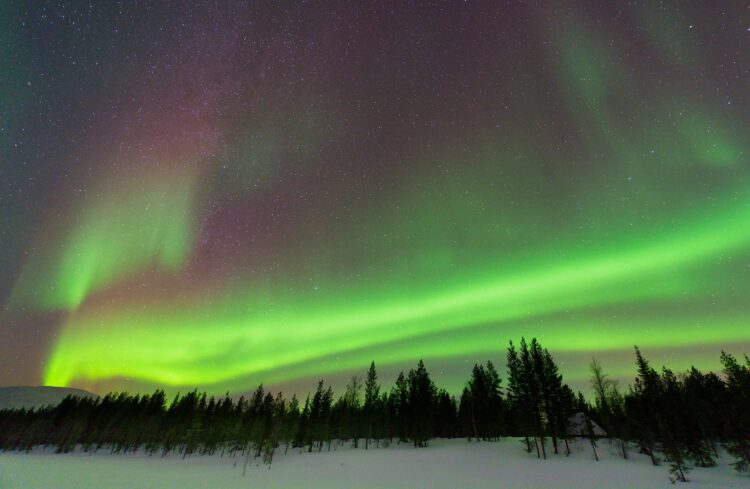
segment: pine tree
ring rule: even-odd
[[[295,437],[294,447],[299,448],[301,452],[311,439],[310,417],[311,413],[311,399],[309,393],[306,397],[305,403],[300,415],[298,427]],[[311,446],[309,450],[311,452]]]
[[[537,451],[537,456],[546,459],[546,449],[545,445],[546,441],[542,416],[542,403],[543,403],[540,374],[542,367],[541,352],[538,344],[535,338],[532,339],[531,351],[528,347],[524,338],[522,337],[520,345],[521,346],[520,355],[521,364],[522,384],[527,396],[527,405],[529,412],[529,420]]]
[[[714,459],[715,449],[712,443],[712,436],[715,440],[719,431],[714,428],[716,415],[711,404],[715,402],[721,402],[724,396],[723,388],[719,393],[715,392],[711,393],[712,398],[706,398],[708,378],[694,367],[691,367],[682,384],[683,396],[683,404],[682,408],[685,419],[684,433],[686,438],[686,447],[689,458],[699,467],[711,467],[717,465]],[[723,383],[719,383],[723,387]]]
[[[481,439],[486,439],[487,431],[485,416],[489,406],[489,388],[486,373],[483,366],[475,364],[472,370],[472,374],[468,383],[468,387],[464,401],[468,404],[467,414],[473,435],[477,440]]]
[[[636,345],[636,363],[638,372],[631,395],[626,398],[626,407],[629,415],[634,422],[641,452],[650,456],[653,465],[660,465],[655,453],[655,445],[658,432],[659,417],[657,401],[661,395],[661,384],[659,376],[644,357]]]
[[[285,442],[285,447],[284,454],[287,454],[289,446],[293,444],[297,435],[300,423],[300,417],[301,415],[299,407],[299,401],[294,393],[289,403],[285,415],[283,432],[282,437]]]
[[[575,395],[571,388],[567,384],[563,384],[560,390],[559,397],[559,408],[556,413],[555,423],[556,421],[560,433],[565,444],[566,452],[566,456],[569,456],[571,452],[570,450],[569,441],[572,437],[569,428],[569,423],[570,417],[575,413]]]
[[[377,382],[377,374],[374,360],[368,370],[365,381],[365,396],[363,409],[366,427],[365,446],[368,450],[369,442],[373,437],[377,411],[378,411],[378,401],[380,397],[380,388]]]
[[[360,379],[357,375],[354,375],[347,386],[345,396],[347,399],[347,406],[349,410],[352,424],[351,431],[353,438],[353,444],[354,448],[358,448],[359,444],[359,439],[361,435],[361,411],[362,407],[360,398],[363,385]]]
[[[399,443],[407,441],[411,419],[410,413],[409,390],[409,385],[403,373],[404,372],[400,372],[397,378],[394,386],[391,392],[391,401],[395,412],[393,414],[395,433],[398,438]]]
[[[489,435],[492,439],[499,440],[500,437],[506,434],[507,408],[506,402],[503,395],[502,380],[493,363],[488,360],[486,364],[490,397],[489,402]]]
[[[471,377],[462,396],[463,409],[461,413],[462,419],[471,434],[478,439],[489,440],[498,438],[502,432],[502,423],[504,416],[504,403],[500,386],[501,380],[492,362],[488,361],[486,365],[474,365]]]
[[[280,436],[282,436],[283,424],[286,417],[286,403],[280,391],[269,407],[269,412],[267,415],[267,435],[263,444],[263,462],[271,466],[275,452],[278,445]]]
[[[454,398],[447,393],[444,389],[438,389],[435,395],[433,424],[431,437],[451,438],[456,436],[458,432],[457,427],[457,421],[458,409]]]
[[[431,431],[434,413],[434,404],[436,392],[436,388],[431,380],[422,360],[420,360],[416,370],[410,370],[408,377],[408,384],[409,388],[408,393],[409,406],[411,410],[411,436],[415,447],[427,447],[427,441],[432,435]]]
[[[323,396],[321,405],[320,418],[322,435],[319,447],[320,452],[322,449],[323,441],[327,442],[327,448],[330,452],[332,439],[331,420],[331,411],[333,400],[333,391],[330,385],[325,391]]]
[[[552,438],[555,455],[559,453],[558,448],[558,437],[565,434],[567,419],[563,420],[566,413],[562,412],[564,405],[561,398],[562,394],[562,377],[551,355],[547,349],[543,349],[541,355],[537,354],[541,359],[541,368],[539,374],[542,392],[543,410],[547,426],[547,431]]]
[[[474,436],[478,441],[478,432],[476,428],[470,389],[469,389],[468,385],[463,388],[459,402],[458,419],[461,431],[466,435],[468,441],[471,442]]]
[[[323,426],[324,422],[324,417],[327,417],[324,407],[326,393],[324,381],[320,380],[317,387],[310,404],[309,417],[309,426],[307,438],[308,452],[311,452],[317,443],[319,451],[322,447],[323,439],[325,435]]]
[[[523,380],[522,364],[514,345],[510,340],[507,352],[508,396],[509,410],[510,416],[514,424],[514,428],[516,433],[523,436],[527,453],[531,453],[532,445],[529,436],[532,430],[532,426],[528,394],[526,391]]]
[[[661,449],[670,463],[670,472],[674,478],[673,481],[687,482],[686,475],[690,469],[685,462],[685,430],[686,426],[684,404],[682,400],[682,389],[676,377],[671,370],[664,368],[661,381],[662,393],[658,403],[660,427],[659,437]]]
[[[750,359],[745,355],[746,365],[742,365],[731,355],[722,350],[721,361],[726,379],[727,393],[729,401],[726,407],[727,420],[725,449],[736,458],[733,465],[738,472],[745,473],[750,472]]]

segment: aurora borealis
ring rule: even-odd
[[[508,339],[536,336],[561,360],[562,373],[575,385],[585,387],[588,363],[594,354],[615,378],[632,378],[634,343],[659,365],[716,369],[721,348],[739,354],[750,349],[750,10],[740,3],[718,2],[539,2],[459,2],[420,6],[398,2],[341,3],[183,2],[29,5],[13,1],[1,8],[0,101],[0,306],[0,385],[25,383],[80,387],[94,390],[167,388],[243,392],[260,383],[309,390],[317,378],[340,379],[377,362],[384,379],[423,358],[438,382],[456,392],[474,363],[490,359],[502,366]]]

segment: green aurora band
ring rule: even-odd
[[[750,244],[750,196],[745,196],[739,204],[683,230],[664,236],[649,234],[640,245],[592,255],[496,273],[489,267],[466,280],[463,276],[454,283],[424,283],[421,294],[404,297],[398,292],[392,297],[378,297],[377,291],[356,298],[345,292],[308,301],[282,303],[275,314],[263,312],[274,305],[252,300],[254,290],[247,290],[199,307],[183,304],[175,310],[132,308],[91,318],[72,316],[56,346],[44,378],[48,385],[69,385],[71,381],[118,377],[133,377],[167,385],[218,384],[223,388],[230,379],[266,373],[305,361],[367,347],[371,355],[386,363],[404,362],[416,356],[448,357],[457,353],[484,353],[488,342],[501,344],[497,331],[488,335],[469,335],[456,342],[430,341],[431,334],[493,322],[500,323],[564,310],[635,301],[653,301],[690,296],[699,297],[707,286],[714,291],[716,284],[706,283],[706,278],[691,272],[691,267],[743,249]],[[743,341],[747,335],[743,321],[728,321],[717,328],[694,328],[689,321],[652,327],[646,339],[639,329],[631,328],[614,333],[607,327],[593,333],[588,324],[579,332],[573,324],[545,337],[545,343],[552,349],[610,349],[639,342],[652,347]],[[407,348],[378,348],[401,339],[414,339],[415,346]],[[362,358],[351,358],[335,368],[351,369],[361,366]],[[320,366],[307,374],[329,374],[332,367]]]
[[[59,314],[62,318],[43,365],[43,383],[58,386],[205,389],[212,393],[245,391],[258,383],[281,385],[364,370],[371,360],[392,371],[424,359],[443,385],[458,393],[473,362],[490,359],[502,365],[508,340],[536,336],[556,355],[584,360],[561,365],[566,379],[584,385],[591,355],[603,356],[606,370],[619,379],[632,377],[632,345],[671,354],[670,367],[717,369],[720,349],[750,346],[750,125],[747,92],[728,94],[738,82],[711,81],[710,53],[696,42],[689,9],[674,15],[666,9],[633,8],[618,22],[638,35],[606,28],[587,14],[530,17],[541,42],[498,55],[490,48],[475,66],[467,54],[466,70],[449,73],[462,83],[439,85],[426,69],[410,75],[408,84],[384,68],[353,70],[351,87],[337,70],[289,95],[259,92],[250,115],[226,110],[227,126],[221,143],[186,152],[185,161],[168,154],[154,166],[125,162],[115,171],[102,164],[88,194],[53,212],[20,270],[9,301],[9,314]],[[362,79],[383,89],[385,104],[360,104]],[[410,134],[412,110],[437,119]],[[393,149],[367,143],[367,137],[382,133]]]
[[[130,179],[121,177],[115,191],[110,186],[101,188],[95,201],[81,205],[76,217],[74,228],[61,240],[50,240],[61,244],[60,249],[33,258],[18,283],[12,300],[41,309],[77,309],[89,295],[102,288],[123,279],[155,264],[164,270],[173,271],[180,269],[186,261],[192,239],[191,199],[193,180],[186,174],[170,176],[170,186],[164,186],[159,179]]]

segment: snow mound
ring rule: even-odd
[[[82,397],[98,397],[94,394],[80,389],[58,387],[40,386],[36,387],[28,386],[15,386],[11,387],[0,387],[0,410],[6,409],[37,408],[50,405],[54,406],[58,404],[66,397],[70,395]]]
[[[586,414],[579,412],[569,418],[568,423],[569,423],[568,430],[568,434],[576,436],[589,436],[589,430],[586,423]],[[589,418],[593,433],[595,436],[600,437],[606,436],[606,431],[599,426],[596,422]]]

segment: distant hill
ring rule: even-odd
[[[80,389],[71,388],[40,386],[36,387],[32,386],[14,386],[12,387],[0,387],[0,410],[5,409],[15,409],[36,407],[40,407],[48,405],[58,405],[67,395],[72,395],[84,397],[97,397],[96,395]]]

